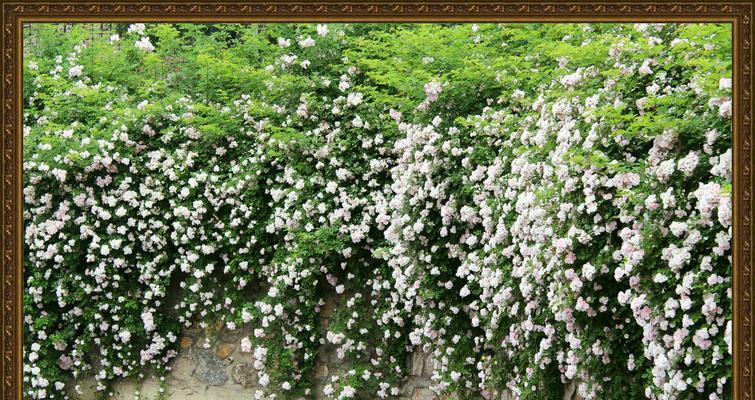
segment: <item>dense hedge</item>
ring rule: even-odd
[[[176,353],[182,328],[222,320],[229,330],[248,324],[256,328],[240,347],[254,354],[263,396],[290,399],[312,394],[313,366],[321,344],[329,342],[352,361],[351,369],[324,388],[329,398],[389,398],[398,394],[408,352],[421,348],[433,355],[433,388],[468,400],[488,396],[490,388],[508,388],[521,399],[560,399],[564,381],[579,380],[581,394],[588,399],[731,399],[731,256],[731,29],[727,24],[419,24],[125,25],[100,38],[89,25],[77,25],[63,35],[55,25],[36,24],[26,32],[36,40],[24,60],[25,392],[28,398],[62,398],[73,392],[74,378],[93,373],[104,396],[117,378],[166,371]],[[342,304],[323,331],[317,312],[329,295],[340,296]]]

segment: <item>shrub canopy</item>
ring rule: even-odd
[[[116,25],[104,34],[85,24],[66,25],[33,24],[24,60],[25,397],[59,399],[72,392],[73,379],[93,373],[104,396],[115,379],[168,369],[183,328],[223,321],[227,330],[250,324],[254,333],[241,341],[241,350],[254,353],[262,395],[288,400],[312,394],[313,369],[320,345],[328,342],[350,361],[350,368],[325,388],[327,398],[389,398],[398,395],[409,352],[420,349],[432,354],[434,389],[466,399],[490,396],[490,389],[508,389],[522,399],[561,399],[564,381],[578,380],[585,399],[731,399],[731,26],[714,24],[152,24]],[[318,314],[328,296],[338,296],[340,306],[326,324]]]

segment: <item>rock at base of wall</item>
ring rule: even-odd
[[[213,351],[207,350],[201,350],[197,352],[198,364],[195,373],[197,379],[201,382],[211,386],[220,386],[230,379],[226,371],[226,367],[222,360]]]
[[[252,364],[243,362],[239,362],[231,367],[231,375],[234,383],[238,384],[245,388],[249,388],[255,386],[258,380],[257,377],[257,371],[253,368]]]

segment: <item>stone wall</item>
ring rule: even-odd
[[[194,400],[242,400],[254,399],[255,391],[262,388],[257,381],[253,353],[242,352],[240,343],[243,338],[251,335],[251,327],[246,327],[230,330],[219,323],[204,328],[196,327],[184,331],[180,341],[180,352],[172,362],[169,373],[163,382],[153,376],[146,376],[143,380],[127,379],[116,384],[111,398],[121,400],[129,399]],[[437,396],[429,389],[432,364],[429,358],[421,352],[415,352],[408,357],[407,364],[408,375],[397,400],[446,400],[450,396]],[[324,399],[323,389],[332,377],[349,369],[348,360],[339,359],[333,345],[326,344],[321,348],[315,367],[315,383],[310,396],[301,400]],[[79,385],[81,393],[69,392],[73,400],[95,400],[94,379],[88,377],[68,386]],[[323,331],[337,306],[337,298],[326,298],[326,303],[319,312]],[[515,400],[514,396],[507,393],[487,392],[485,398],[491,400]],[[573,383],[565,387],[563,400],[579,400]]]
[[[126,380],[116,384],[112,398],[120,400],[131,399],[200,400],[253,400],[255,391],[261,388],[257,381],[256,371],[253,367],[253,354],[240,352],[240,339],[247,334],[246,330],[222,331],[213,344],[206,348],[205,343],[206,333],[198,331],[187,331],[181,342],[181,351],[172,364],[171,371],[165,379],[164,385],[154,377],[147,377],[140,382],[136,380]],[[432,366],[430,361],[423,353],[417,352],[408,357],[408,376],[398,400],[447,400],[448,396],[437,397],[429,388]],[[321,353],[315,368],[316,386],[308,399],[323,399],[322,389],[332,376],[341,372],[349,365],[337,357],[335,351],[326,347]],[[83,400],[95,400],[94,380],[90,378],[78,382],[82,390],[82,394],[72,394],[72,399]],[[581,400],[576,391],[576,385],[572,383],[565,387],[563,400]],[[505,393],[490,393],[488,400],[515,400],[515,396]],[[165,388],[161,394],[161,385]]]
[[[171,372],[165,377],[163,398],[167,400],[196,400],[205,399],[244,400],[252,399],[259,386],[252,353],[245,353],[240,350],[240,340],[250,333],[248,328],[230,331],[223,326],[203,329],[186,330],[180,341],[180,352],[171,365]],[[420,352],[410,355],[408,362],[408,376],[400,394],[399,400],[430,400],[436,398],[429,388],[432,369],[430,361]],[[312,387],[313,395],[308,398],[323,399],[322,390],[332,377],[348,369],[348,362],[338,358],[334,348],[326,344],[321,351],[315,366],[316,387]],[[112,397],[116,399],[154,399],[159,397],[161,384],[157,378],[148,376],[139,383],[135,378],[116,383]],[[94,379],[89,378],[77,382],[80,386],[82,394],[71,393],[72,398],[82,400],[94,400]]]

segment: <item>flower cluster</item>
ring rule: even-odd
[[[259,384],[254,399],[314,397],[314,367],[322,346],[330,346],[349,367],[329,377],[321,394],[330,399],[393,398],[399,396],[412,350],[431,355],[433,391],[478,399],[506,389],[521,399],[560,399],[564,382],[578,381],[581,396],[588,399],[730,399],[731,339],[731,34],[729,26],[709,24],[418,25],[414,26],[326,25],[233,25],[229,27],[135,24],[105,38],[76,43],[61,57],[42,51],[26,60],[24,134],[25,312],[25,393],[30,399],[67,398],[79,377],[93,374],[104,397],[116,379],[143,375],[149,369],[169,373],[182,330],[221,322],[228,331],[250,325],[252,334],[241,339],[240,351],[252,354]],[[534,48],[525,38],[547,37]]]

